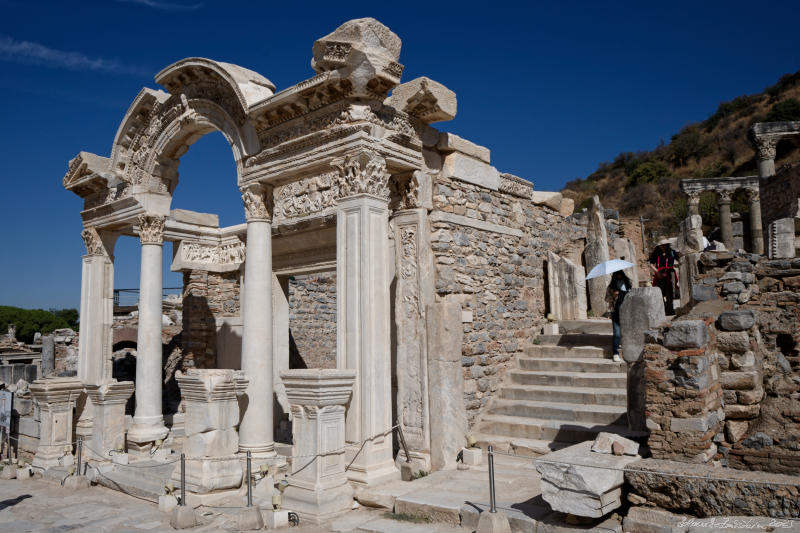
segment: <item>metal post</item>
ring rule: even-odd
[[[247,466],[247,507],[252,507],[252,491],[251,482],[252,478],[251,463],[251,452],[249,449],[247,452],[247,460],[246,458]]]
[[[490,505],[490,513],[496,513],[495,485],[494,480],[493,447],[489,444],[487,453],[488,461],[489,483]]]
[[[11,464],[12,460],[12,450],[11,439],[10,426],[6,428],[7,444],[7,451],[8,463]]]
[[[83,437],[78,437],[77,446],[77,475],[82,475],[82,451]]]
[[[181,470],[180,483],[181,496],[180,505],[185,507],[186,503],[186,488],[185,465],[185,453],[181,453],[180,461],[181,463]]]
[[[404,435],[400,421],[398,419],[397,425],[400,441],[404,451],[406,458],[406,462],[410,464],[411,460],[409,453],[404,436]]]

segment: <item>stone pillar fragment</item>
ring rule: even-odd
[[[132,426],[128,434],[128,439],[134,443],[142,445],[164,439],[169,432],[164,424],[162,405],[162,279],[162,262],[163,234],[165,217],[153,215],[139,215],[139,225],[141,248],[141,263],[139,301],[139,316],[137,340],[136,389],[136,408]]]
[[[272,324],[272,258],[270,198],[265,197],[265,193],[261,187],[253,187],[242,192],[247,222],[247,255],[245,263],[244,298],[242,309],[243,325],[241,368],[249,380],[247,392],[247,407],[244,412],[239,434],[239,445],[242,452],[249,450],[258,456],[275,457],[274,444],[273,349]]]
[[[46,469],[55,466],[73,464],[72,448],[73,444],[73,411],[77,400],[83,390],[83,385],[79,379],[71,377],[69,378],[52,378],[35,380],[30,386],[30,390],[35,401],[39,408],[41,424],[39,444],[32,465],[38,467]]]
[[[345,417],[346,405],[351,395],[357,372],[350,369],[299,369],[283,371],[281,376],[292,411],[293,419],[293,472],[284,495],[284,507],[300,514],[300,518],[319,524],[350,510],[352,506],[353,490],[348,483],[345,471]]]
[[[337,367],[357,370],[357,378],[346,420],[346,440],[348,444],[348,461],[353,460],[347,475],[352,481],[370,485],[400,476],[394,464],[392,451],[390,320],[388,261],[388,175],[384,158],[368,149],[359,149],[332,163],[339,171],[341,197],[337,205]]]
[[[187,490],[196,493],[207,493],[212,491],[240,487],[242,480],[242,465],[236,454],[239,448],[239,435],[236,429],[240,419],[238,397],[243,395],[249,381],[242,371],[226,369],[189,369],[186,373],[176,372],[176,378],[186,403],[184,452],[186,456],[186,472]],[[180,466],[173,473],[173,480],[180,481]]]
[[[464,399],[464,380],[461,367],[461,355],[463,331],[461,320],[461,305],[456,302],[433,303],[427,307],[428,373],[430,382],[433,386],[429,388],[429,400],[431,414],[431,466],[433,470],[442,470],[455,469],[457,455],[466,443],[467,421]]]
[[[694,191],[687,193],[688,199],[687,203],[688,213],[689,216],[700,215],[699,209],[700,193],[699,191]]]
[[[599,264],[609,260],[608,241],[603,208],[598,197],[594,195],[589,213],[586,243],[584,254],[587,273]],[[587,280],[590,304],[591,309],[595,317],[602,316],[607,310],[605,299],[606,290],[610,280],[610,276],[606,275]]]
[[[433,275],[433,258],[430,245],[430,232],[426,209],[419,208],[397,212],[394,219],[396,278],[394,305],[395,326],[397,333],[397,406],[399,422],[402,426],[414,470],[430,470],[430,438],[428,392],[428,364],[425,320],[426,306],[432,303],[434,298]],[[401,449],[396,460],[405,462],[405,452]]]
[[[645,364],[643,360],[645,341],[645,332],[651,328],[655,328],[666,321],[662,294],[658,287],[633,288],[626,297],[620,309],[620,320],[622,347],[622,357],[628,364],[627,394],[628,408],[628,419],[629,429],[636,430],[645,430],[645,417],[646,395],[644,375]]]
[[[733,231],[731,215],[731,191],[724,190],[718,192],[718,202],[720,221],[720,226],[721,236],[724,244],[728,250],[733,250]]]
[[[703,242],[702,223],[702,217],[699,214],[695,215],[690,215],[681,222],[680,226],[678,239],[676,245],[677,250],[682,254],[697,252],[702,252],[704,248]]]
[[[794,218],[785,218],[776,220],[769,225],[769,259],[795,258],[796,250],[795,236],[796,232],[796,223]]]
[[[770,178],[775,175],[775,162],[777,142],[777,138],[767,137],[761,137],[754,140],[757,149],[758,169],[758,174],[760,179]]]
[[[760,192],[758,189],[748,189],[748,195],[750,214],[750,222],[751,240],[752,252],[760,255],[764,255],[764,241],[761,215]]]
[[[54,372],[55,364],[55,348],[54,335],[50,334],[42,336],[42,349],[41,372],[42,377],[47,377]]]
[[[587,318],[587,305],[585,271],[583,267],[575,264],[566,258],[557,255],[548,251],[547,271],[548,277],[549,306],[555,320],[578,320]]]
[[[134,392],[134,383],[129,381],[121,382],[114,381],[98,385],[87,385],[86,389],[92,405],[93,417],[91,445],[92,450],[86,450],[89,455],[101,460],[108,460],[110,451],[119,449],[125,445],[125,404]]]

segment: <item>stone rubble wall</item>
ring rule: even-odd
[[[501,225],[517,234],[501,233],[434,218],[431,227],[431,244],[435,259],[435,289],[437,298],[450,297],[460,301],[465,315],[462,360],[465,383],[465,400],[469,421],[473,423],[496,391],[515,355],[521,354],[525,348],[540,331],[545,321],[544,277],[543,266],[548,251],[561,252],[585,236],[585,229],[575,224],[570,217],[565,218],[555,210],[513,195],[457,180],[439,177],[433,187],[434,209],[482,222]]]
[[[336,368],[336,345],[337,339],[336,272],[324,272],[312,274],[293,276],[289,280],[290,368]]]
[[[775,176],[760,181],[760,195],[762,218],[762,227],[766,232],[773,221],[784,218],[794,218],[800,214],[800,163],[792,163],[784,166],[777,171]]]

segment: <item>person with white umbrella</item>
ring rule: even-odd
[[[612,322],[613,332],[613,360],[617,362],[621,361],[619,351],[621,336],[621,331],[619,319],[619,311],[625,297],[632,287],[632,283],[622,270],[635,266],[631,263],[618,259],[614,259],[599,264],[594,267],[587,276],[586,279],[590,279],[610,274],[612,274],[611,282],[607,288],[605,300],[608,304]]]

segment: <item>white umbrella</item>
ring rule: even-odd
[[[586,277],[587,280],[611,274],[614,272],[626,269],[635,266],[631,263],[617,258],[612,260],[606,261],[595,266]]]

